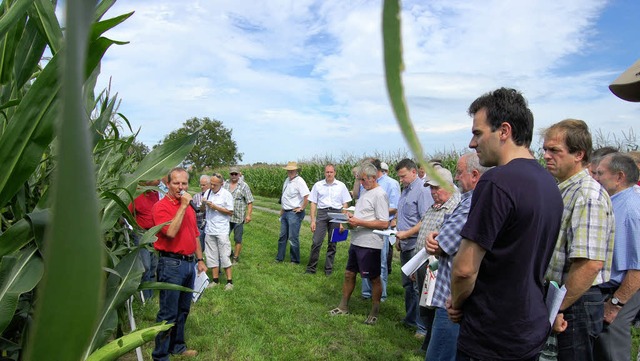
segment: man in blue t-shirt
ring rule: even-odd
[[[473,117],[472,136],[469,147],[476,150],[481,166],[496,166],[483,175],[475,188],[468,219],[460,234],[463,239],[452,266],[451,300],[447,302],[447,311],[452,321],[461,323],[458,341],[458,360],[536,360],[551,329],[544,298],[543,277],[553,251],[560,226],[563,204],[558,188],[552,176],[539,165],[529,150],[533,132],[533,116],[523,96],[514,89],[501,88],[484,95],[474,101],[467,112]]]

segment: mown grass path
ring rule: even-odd
[[[404,304],[399,261],[396,253],[388,288],[389,298],[382,304],[380,317],[377,326],[367,326],[363,322],[370,308],[370,301],[360,300],[360,279],[350,304],[351,315],[332,317],[327,312],[336,306],[340,299],[343,276],[349,243],[339,243],[333,274],[328,277],[321,273],[314,275],[304,274],[311,243],[311,234],[308,222],[303,222],[301,233],[301,265],[275,262],[279,229],[278,215],[255,206],[252,222],[245,226],[244,246],[239,263],[233,269],[234,290],[226,292],[220,286],[206,290],[199,302],[193,304],[186,328],[188,346],[201,352],[194,360],[424,360],[424,355],[418,352],[421,342],[413,338],[414,331],[405,328],[398,323],[404,316]],[[158,305],[156,296],[145,305],[136,304],[136,319],[140,328],[154,324]],[[150,360],[153,342],[149,342],[143,350],[146,359]],[[322,251],[319,269],[324,266],[324,250]],[[125,360],[136,359],[130,353]]]

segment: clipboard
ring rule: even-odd
[[[346,228],[343,232],[340,232],[340,228],[334,228],[334,229],[331,235],[331,239],[330,242],[333,243],[339,242],[347,240],[349,232]]]

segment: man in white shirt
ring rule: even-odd
[[[281,228],[278,243],[278,252],[276,258],[276,262],[282,262],[285,256],[287,239],[289,240],[290,248],[290,259],[292,264],[300,264],[300,258],[299,233],[302,221],[305,216],[305,209],[308,203],[308,197],[310,192],[306,183],[298,174],[299,167],[296,162],[288,162],[287,166],[283,168],[287,171],[287,178],[284,183],[281,200],[281,208],[280,212]]]
[[[336,243],[332,242],[331,238],[334,230],[338,228],[338,223],[330,222],[331,218],[328,213],[342,213],[352,199],[347,188],[344,183],[335,178],[336,172],[333,164],[329,164],[325,166],[325,179],[317,182],[313,186],[309,197],[311,213],[311,230],[313,233],[313,241],[306,273],[315,275],[320,251],[325,235],[329,232],[327,250],[325,264],[325,273],[327,276],[331,275],[336,251]]]
[[[208,287],[215,287],[219,282],[219,267],[224,268],[227,280],[225,288],[226,291],[233,289],[232,274],[232,263],[230,258],[231,248],[229,237],[229,226],[230,218],[233,213],[234,202],[231,193],[223,188],[224,179],[221,174],[216,173],[211,176],[210,181],[211,189],[204,194],[202,202],[206,207],[205,242],[205,254],[207,267],[212,269],[212,274],[213,280]]]

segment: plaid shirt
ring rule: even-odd
[[[202,230],[204,226],[205,211],[200,209],[199,205],[203,204],[202,203],[203,195],[204,192],[197,192],[193,197],[191,202],[195,210],[196,214],[196,221],[198,229]]]
[[[445,215],[451,213],[460,201],[460,192],[455,191],[447,201],[441,205],[433,204],[425,213],[421,220],[421,225],[416,243],[416,250],[419,251],[426,246],[426,238],[429,233],[439,231],[441,226],[442,226]]]
[[[443,253],[438,258],[438,270],[432,304],[441,308],[446,308],[445,303],[451,292],[450,287],[452,261],[460,246],[462,238],[460,232],[467,220],[470,208],[473,190],[463,194],[459,203],[452,213],[445,215],[444,220],[439,233],[436,238]]]
[[[231,191],[230,186],[230,182],[224,182],[224,188],[230,192],[234,200],[234,212],[230,219],[230,223],[243,223],[245,219],[247,205],[254,202],[254,198],[248,185],[244,182],[239,180],[236,187],[234,191]]]
[[[551,260],[546,273],[545,278],[561,285],[565,283],[573,258],[584,258],[593,260],[604,261],[604,266],[594,280],[592,286],[608,281],[610,277],[614,244],[614,219],[611,201],[605,189],[591,177],[586,168],[558,185],[563,198],[564,207],[560,231]]]

